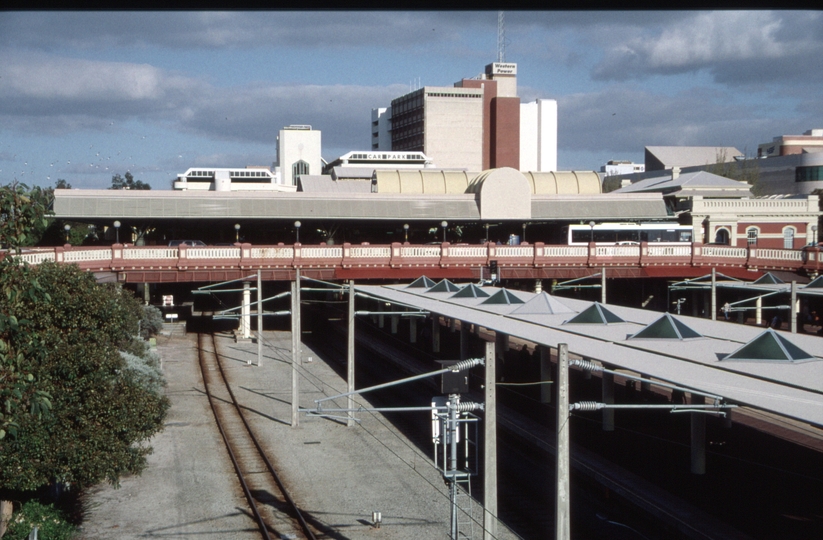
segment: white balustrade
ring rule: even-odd
[[[259,258],[274,259],[294,259],[294,247],[265,247],[263,248],[251,248],[251,258],[255,259]]]
[[[123,259],[134,260],[161,259],[178,259],[178,249],[171,247],[131,247],[123,250]]]
[[[672,246],[648,244],[648,256],[653,257],[690,257],[692,253],[692,248],[691,244],[685,245],[680,245]]]
[[[187,253],[187,259],[235,259],[241,256],[239,247],[224,247],[204,247],[188,248]]]
[[[575,257],[587,257],[588,253],[588,247],[584,246],[545,246],[543,249],[543,256],[550,258]]]
[[[703,252],[703,256],[707,257],[730,258],[741,258],[745,259],[747,256],[747,248],[740,248],[725,246],[705,246],[702,248]]]
[[[111,253],[111,249],[100,249],[96,250],[73,250],[64,252],[64,262],[80,262],[104,260],[110,260],[112,256]]]
[[[342,247],[338,246],[326,246],[322,247],[303,247],[301,250],[301,258],[320,259],[328,258],[330,259],[335,258],[337,259],[342,258]]]
[[[639,258],[640,254],[640,245],[634,245],[622,246],[616,245],[614,246],[596,246],[595,251],[596,257],[614,257]]]
[[[441,248],[440,244],[435,246],[405,246],[401,247],[401,256],[409,258],[425,258],[440,257],[441,252]]]
[[[448,249],[448,257],[473,258],[485,258],[488,253],[488,247],[480,245],[482,246],[450,246]]]
[[[350,258],[390,258],[391,254],[391,246],[352,246],[350,250]]]
[[[772,249],[757,248],[756,251],[756,257],[762,259],[766,259],[788,261],[803,261],[803,252],[798,250]]]
[[[29,264],[34,265],[39,264],[45,261],[55,261],[55,254],[53,250],[48,252],[43,252],[29,253],[21,254],[19,257],[21,260]],[[8,255],[13,256],[13,252]]]
[[[495,256],[502,258],[532,258],[534,255],[534,250],[533,246],[495,246]]]

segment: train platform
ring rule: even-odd
[[[420,450],[379,413],[357,413],[362,422],[350,429],[345,422],[301,414],[298,427],[291,427],[291,340],[289,332],[265,331],[262,366],[255,365],[258,358],[256,341],[236,342],[230,334],[218,335],[217,342],[224,359],[224,367],[250,422],[307,520],[331,532],[318,538],[353,539],[394,539],[447,538],[450,526],[450,504],[447,487],[427,452]],[[250,540],[260,538],[210,410],[198,364],[196,334],[185,333],[185,323],[165,324],[157,345],[168,381],[166,393],[172,402],[164,430],[150,442],[154,449],[143,475],[123,478],[119,490],[104,484],[89,491],[85,503],[87,513],[81,536],[84,540],[156,538]],[[344,393],[347,383],[335,370],[304,344],[301,363],[300,406],[314,407],[314,399]],[[462,526],[467,538],[483,538],[477,524],[473,532]],[[482,524],[482,509],[476,502],[470,510]],[[498,538],[516,538],[500,524]],[[381,512],[382,522],[378,529],[372,521],[373,512]],[[356,403],[369,408],[368,400],[357,396]]]

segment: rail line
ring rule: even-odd
[[[315,534],[289,493],[244,416],[242,408],[237,401],[224,371],[214,334],[202,334],[198,335],[198,356],[206,393],[220,433],[223,439],[245,496],[263,539],[282,538],[304,538],[308,540],[316,540]],[[219,378],[214,375],[219,372]]]

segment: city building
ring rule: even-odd
[[[637,164],[630,161],[620,160],[611,160],[607,162],[607,164],[600,167],[604,177],[617,175],[630,174],[641,172],[645,172],[645,164]]]
[[[719,163],[731,162],[743,156],[742,152],[733,147],[697,146],[646,146],[645,151],[645,172],[669,170],[676,166],[682,168],[696,166],[710,166]]]
[[[323,166],[322,155],[321,134],[320,130],[314,130],[308,125],[290,125],[280,130],[277,140],[277,162],[276,169],[280,174],[283,184],[296,187],[298,176],[308,174],[321,174]]]
[[[482,170],[505,167],[542,172],[557,170],[557,105],[555,100],[541,99],[522,105],[517,94],[517,64],[497,62],[486,66],[485,72],[472,79],[463,79],[450,87],[425,86],[392,100],[391,107],[372,109],[372,150],[419,151],[430,156],[441,167],[449,169]]]
[[[769,158],[773,157],[809,153],[814,153],[823,152],[823,129],[811,129],[806,131],[803,135],[784,135],[775,137],[771,143],[758,144],[758,158]]]
[[[296,185],[283,185],[279,172],[274,172],[267,166],[248,166],[240,168],[191,167],[185,172],[177,175],[177,179],[172,186],[174,190],[186,191],[190,190],[211,191],[274,191],[287,192],[296,190]]]

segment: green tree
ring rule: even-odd
[[[139,180],[135,180],[132,174],[127,171],[124,178],[119,174],[114,175],[112,178],[112,185],[110,189],[115,190],[121,189],[142,190],[149,190],[151,189],[150,185]]]
[[[58,179],[55,184],[55,188],[53,189],[70,189],[73,187],[64,179]]]
[[[48,227],[50,223],[46,216],[51,213],[52,193],[50,188],[45,190],[37,186],[30,188],[26,185],[15,181],[8,185],[0,186],[0,247],[18,252],[22,247],[35,245]]]
[[[35,390],[52,395],[51,415],[26,414],[18,416],[16,436],[0,440],[0,490],[32,490],[52,482],[70,483],[79,489],[105,480],[116,484],[123,473],[140,473],[145,464],[145,456],[152,450],[144,443],[160,429],[169,402],[156,391],[156,384],[147,385],[147,370],[130,358],[130,366],[123,351],[135,356],[145,349],[138,337],[138,322],[143,315],[142,307],[132,293],[114,284],[97,285],[93,276],[72,265],[44,264],[15,273],[11,278],[21,288],[34,279],[42,288],[44,295],[24,298],[10,309],[0,297],[0,310],[34,314],[26,328],[40,337],[39,354],[24,358],[23,363],[33,375]]]

